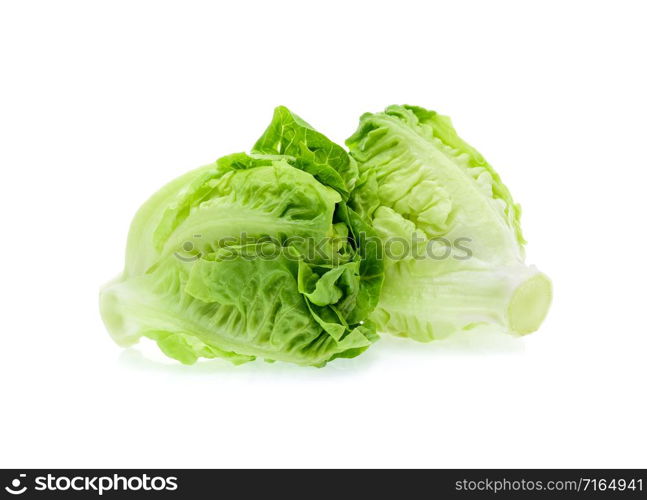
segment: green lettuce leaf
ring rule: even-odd
[[[277,155],[288,155],[294,157],[297,162],[297,167],[309,172],[324,184],[334,188],[346,199],[356,183],[358,172],[357,166],[354,161],[343,148],[312,128],[309,124],[285,107],[280,105],[275,110],[271,123],[252,149],[254,153]]]

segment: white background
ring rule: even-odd
[[[647,380],[646,261],[647,99],[645,10],[642,2],[398,2],[3,2],[0,11],[0,175],[2,226],[0,348],[0,466],[10,467],[647,467],[645,384]],[[459,132],[491,161],[523,207],[529,259],[552,277],[556,291],[552,310],[540,331],[522,340],[483,334],[430,345],[385,338],[362,356],[317,369],[258,362],[235,368],[219,360],[183,367],[147,348],[123,350],[112,343],[98,314],[98,288],[121,270],[127,229],[137,207],[167,180],[225,154],[248,149],[268,124],[274,105],[285,104],[339,143],[352,133],[362,112],[379,110],[392,103],[418,104],[451,115]]]

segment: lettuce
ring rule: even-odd
[[[520,227],[520,209],[497,174],[478,152],[459,137],[447,117],[415,106],[390,106],[382,113],[362,115],[358,129],[346,142],[358,165],[359,177],[349,202],[355,211],[370,221],[384,243],[397,242],[407,249],[385,255],[385,279],[378,306],[371,316],[381,330],[422,341],[437,339],[479,324],[495,324],[513,333],[524,334],[537,330],[546,315],[552,296],[551,281],[535,268],[524,263],[524,241]]]
[[[260,357],[268,361],[280,360],[303,365],[321,366],[336,358],[357,356],[377,339],[375,326],[367,317],[377,304],[384,269],[376,251],[369,252],[363,240],[373,231],[346,202],[357,175],[357,166],[345,151],[284,108],[277,108],[274,120],[251,154],[237,153],[183,175],[160,190],[141,207],[131,224],[123,274],[101,290],[100,305],[104,322],[117,344],[130,346],[144,336],[154,340],[166,355],[188,365],[200,358],[223,358],[238,364]]]
[[[188,365],[202,358],[222,358],[238,364],[259,358],[319,367],[337,358],[358,356],[377,340],[378,330],[426,342],[485,323],[519,335],[536,331],[546,315],[552,296],[552,284],[545,274],[524,263],[524,241],[520,226],[520,208],[493,168],[457,134],[448,118],[416,106],[390,106],[382,113],[362,115],[358,130],[346,141],[350,154],[285,107],[276,108],[272,121],[249,153],[234,153],[181,176],[158,191],[139,210],[131,224],[123,273],[100,291],[100,307],[104,322],[116,343],[128,347],[144,337],[154,340],[166,355]]]

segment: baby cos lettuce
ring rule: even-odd
[[[512,333],[523,334],[536,331],[546,315],[552,296],[550,280],[534,267],[524,264],[524,242],[519,224],[520,210],[499,176],[477,151],[458,136],[448,117],[414,106],[389,106],[384,113],[362,115],[358,131],[346,141],[352,156],[358,163],[360,179],[352,196],[351,206],[370,221],[382,240],[409,242],[409,252],[392,258],[385,254],[386,276],[378,307],[372,315],[380,330],[422,341],[445,337],[453,332],[482,324],[496,324]]]
[[[363,115],[357,131],[347,142],[351,155],[284,107],[276,108],[272,122],[249,154],[236,153],[183,175],[158,191],[140,208],[131,225],[123,274],[101,290],[100,305],[104,322],[117,343],[128,347],[144,336],[154,340],[166,355],[188,365],[200,358],[223,358],[237,364],[259,358],[319,367],[336,358],[358,356],[375,341],[379,330],[426,342],[481,323],[498,324],[502,329],[521,334],[536,330],[546,314],[551,298],[551,283],[545,275],[525,265],[518,207],[490,165],[457,135],[447,118],[414,106],[391,106],[383,113]],[[407,250],[396,256],[389,252],[395,242]]]
[[[188,365],[201,358],[220,357],[238,363],[260,358],[320,366],[335,358],[357,356],[376,340],[375,325],[366,319],[377,303],[383,275],[382,262],[363,248],[360,234],[372,231],[345,202],[358,170],[346,153],[284,108],[279,108],[270,127],[256,146],[256,154],[234,154],[186,174],[165,186],[141,207],[131,226],[123,275],[101,291],[101,311],[106,324],[116,342],[127,347],[143,336],[155,340],[164,353]]]

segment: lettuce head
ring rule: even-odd
[[[520,226],[520,209],[499,176],[478,152],[458,136],[449,118],[416,106],[389,106],[384,112],[363,114],[357,131],[346,141],[352,156],[357,162],[359,173],[349,204],[361,216],[368,219],[384,244],[385,279],[378,306],[371,316],[381,330],[422,341],[436,339],[481,324],[494,324],[510,332],[524,334],[537,330],[546,315],[552,296],[551,282],[544,273],[524,263],[524,241]]]
[[[282,106],[251,154],[236,153],[181,176],[153,195],[137,212],[129,232],[123,275],[104,287],[99,300],[103,319],[114,340],[125,347],[145,337],[155,340],[165,355],[190,365],[200,358],[223,358],[237,364],[259,358],[269,361],[281,360],[302,365],[322,366],[335,358],[357,356],[377,340],[375,325],[367,317],[377,304],[383,276],[383,263],[362,241],[373,231],[346,202],[359,173],[355,162],[347,153]]]

